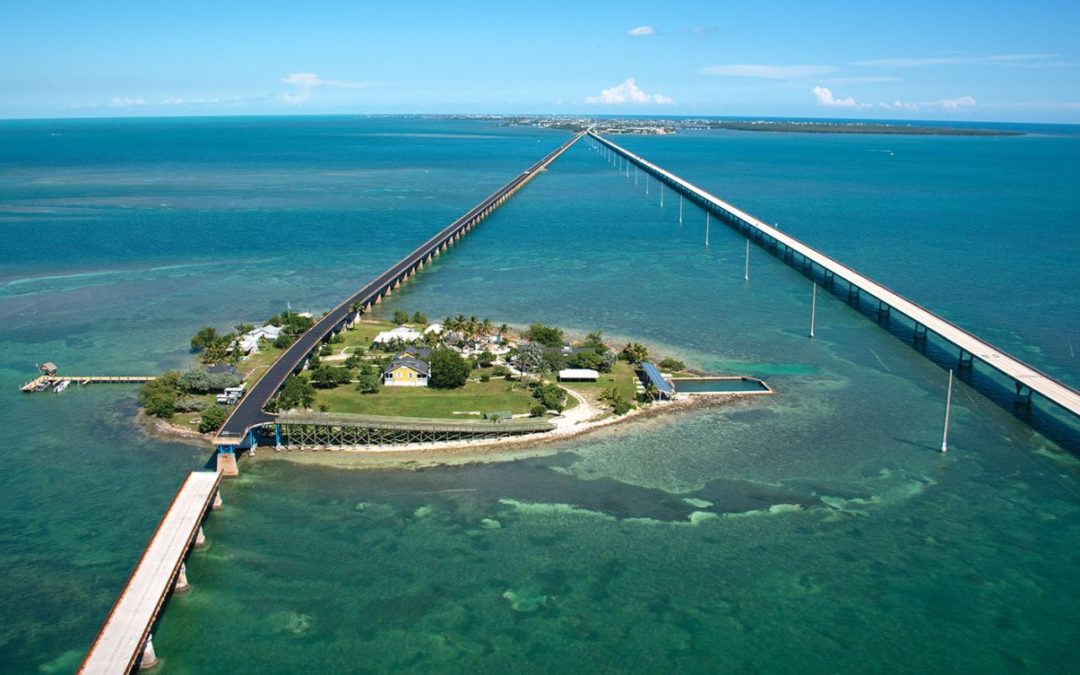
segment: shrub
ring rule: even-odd
[[[329,356],[333,354],[333,347],[329,344],[323,343],[319,350],[319,357],[325,356]]]
[[[201,369],[194,369],[185,372],[179,376],[177,384],[180,390],[184,392],[202,394],[222,391],[226,388],[238,386],[243,380],[239,374],[227,372],[213,374]]]
[[[396,309],[393,315],[392,321],[399,326],[409,322],[410,318],[408,313],[402,309]]]
[[[623,359],[631,363],[636,364],[640,363],[648,359],[648,351],[645,346],[638,343],[631,342],[625,346],[620,355]]]
[[[538,404],[533,406],[530,410],[530,417],[542,417],[546,414],[547,410],[543,405]]]
[[[310,379],[312,386],[325,389],[348,383],[351,379],[351,375],[347,368],[336,367],[325,365],[321,365],[311,372]]]
[[[477,361],[478,365],[482,368],[486,368],[491,367],[494,362],[495,358],[493,354],[489,350],[485,350],[477,356]]]
[[[420,325],[424,325],[428,324],[428,317],[423,312],[415,311],[412,317],[412,323]]]
[[[612,412],[616,415],[620,416],[627,413],[633,408],[633,404],[622,396],[614,386],[603,391],[600,398],[608,403],[612,408]]]
[[[493,369],[491,374],[496,377],[500,377],[509,376],[511,373],[510,369],[503,365],[496,365]]]
[[[561,348],[563,341],[563,332],[560,328],[546,326],[540,323],[533,323],[525,334],[530,341],[539,343],[550,348]]]
[[[372,366],[365,366],[358,375],[358,383],[355,389],[364,394],[371,394],[379,392],[381,385],[381,378],[377,369]]]
[[[296,408],[308,409],[314,401],[315,391],[311,383],[303,376],[292,375],[287,378],[277,398],[276,405],[278,409],[285,410]]]
[[[219,405],[215,405],[205,409],[202,413],[198,428],[201,433],[207,433],[217,431],[228,417],[228,410],[224,407]]]
[[[600,371],[604,363],[604,357],[595,351],[581,351],[573,355],[570,363],[574,368],[591,369]]]
[[[680,360],[672,358],[665,358],[658,363],[658,366],[661,370],[669,372],[677,372],[686,370],[686,366],[684,362]]]
[[[176,412],[199,412],[205,409],[207,406],[206,402],[192,397],[183,397],[177,399],[174,404],[174,408]]]
[[[536,386],[533,391],[533,396],[547,409],[551,409],[562,412],[564,408],[565,392],[562,388],[553,383],[549,383]]]
[[[154,380],[146,383],[141,387],[138,397],[139,402],[143,407],[146,414],[166,419],[170,418],[174,415],[176,402],[179,397],[179,385],[180,373],[176,371],[169,371]]]
[[[487,373],[485,373],[480,376],[480,381],[485,383],[490,381],[491,379],[491,375]]]

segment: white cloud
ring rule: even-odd
[[[1047,61],[1057,58],[1057,54],[1041,53],[1033,54],[1013,54],[978,56],[954,56],[910,58],[891,58],[862,61],[852,64],[859,66],[886,67],[900,68],[945,65],[994,65],[1024,67],[1047,67],[1069,65],[1064,63]]]
[[[718,76],[771,79],[785,79],[802,78],[823,75],[835,72],[836,68],[831,66],[807,65],[786,65],[782,66],[761,64],[729,64],[712,66],[700,69],[700,73]]]
[[[113,97],[110,104],[113,108],[122,108],[146,105],[146,101],[141,97],[134,98],[122,97]]]
[[[655,33],[655,29],[650,25],[645,25],[641,26],[635,27],[626,32],[629,37],[643,37],[652,35]]]
[[[868,104],[860,104],[850,97],[842,99],[835,98],[832,92],[829,88],[821,86],[815,86],[812,91],[817,101],[818,105],[829,107],[845,107],[849,108],[860,107],[869,107]]]
[[[672,99],[661,94],[647,94],[638,87],[634,78],[627,78],[624,82],[608,89],[601,90],[600,95],[587,97],[585,101],[590,104],[622,104],[626,103],[641,104],[669,104],[674,103]]]
[[[956,112],[976,105],[976,101],[972,96],[967,96],[923,102],[908,102],[897,100],[890,103],[886,102],[880,102],[875,104],[857,101],[852,97],[836,98],[830,89],[819,85],[811,90],[819,106],[855,109],[868,109],[872,108],[886,110],[911,112],[928,109],[939,109],[951,112]]]
[[[848,76],[846,77],[834,77],[821,80],[825,83],[833,86],[840,85],[856,85],[895,82],[900,81],[901,78],[894,76]]]
[[[375,82],[326,80],[313,73],[295,73],[285,76],[281,81],[286,84],[295,87],[295,91],[283,94],[283,100],[288,103],[298,104],[307,101],[310,97],[313,90],[319,87],[327,87],[349,89],[361,89],[373,86]]]

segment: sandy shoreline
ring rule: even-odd
[[[675,401],[656,403],[635,409],[622,416],[609,416],[597,419],[599,413],[579,394],[572,392],[581,402],[561,419],[552,420],[557,424],[556,430],[510,438],[384,446],[377,448],[337,448],[322,450],[275,450],[268,447],[258,448],[253,456],[248,455],[244,461],[274,460],[360,469],[383,468],[421,468],[465,464],[478,462],[511,461],[560,451],[559,444],[606,430],[618,433],[617,427],[631,427],[631,423],[659,419],[673,414],[700,409],[724,407],[759,395],[750,393],[734,393],[719,395],[689,396]],[[146,416],[140,411],[136,422],[148,435],[165,440],[178,441],[210,448],[210,436]]]

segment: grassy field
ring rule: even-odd
[[[599,396],[604,390],[614,386],[627,400],[633,401],[636,395],[635,388],[636,376],[634,367],[622,360],[616,362],[612,373],[601,373],[597,382],[568,382],[566,386],[580,393],[595,404]]]
[[[422,387],[383,387],[377,394],[362,394],[356,391],[353,385],[345,385],[332,389],[319,391],[315,403],[316,409],[325,404],[330,412],[415,417],[463,419],[478,419],[481,415],[458,415],[454,412],[477,412],[481,413],[508,410],[516,414],[529,412],[536,402],[529,391],[519,387],[511,389],[511,382],[498,378],[485,383],[470,381],[463,388],[449,391]]]

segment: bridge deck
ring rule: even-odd
[[[583,131],[574,136],[538,161],[421,245],[379,276],[339,304],[284,351],[234,409],[219,431],[214,443],[220,446],[239,445],[251,428],[273,421],[274,417],[263,410],[265,406],[282,385],[289,374],[295,371],[309,354],[316,349],[322,340],[339,326],[346,322],[351,313],[350,307],[355,303],[369,304],[403,278],[427,257],[466,231],[534,177],[585,135]]]
[[[1080,393],[895,292],[783,232],[612,142],[591,132],[590,136],[670,184],[728,214],[831,273],[851,286],[876,298],[961,349],[1076,416],[1080,417]]]
[[[221,479],[220,472],[192,471],[176,495],[102,627],[81,666],[79,672],[90,674],[108,674],[125,673],[131,670],[142,650],[153,623],[174,582],[179,567],[193,540]]]

